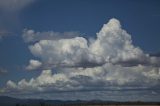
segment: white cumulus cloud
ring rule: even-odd
[[[31,59],[29,62],[29,65],[25,68],[28,70],[34,70],[40,68],[42,64],[40,61]]]
[[[63,68],[63,72],[61,72],[55,73],[54,71],[50,70],[43,70],[41,74],[36,78],[32,78],[29,80],[23,79],[17,83],[14,82],[9,80],[7,83],[5,90],[7,92],[12,92],[14,91],[22,93],[30,92],[46,92],[67,91],[88,90],[110,90],[131,89],[150,89],[151,87],[155,87],[159,86],[160,74],[160,68],[157,68],[149,66],[142,66],[142,65],[131,67],[125,67],[118,65],[109,64],[105,64],[105,65],[99,67],[89,68],[72,68],[66,69],[67,71]]]
[[[101,60],[104,60],[100,57],[93,54],[88,50],[88,46],[87,41],[85,38],[81,37],[74,37],[76,38],[67,39],[55,40],[57,41],[49,40],[42,40],[35,44],[29,47],[29,48],[31,51],[31,53],[37,57],[40,57],[44,63],[46,63],[52,66],[58,67],[61,66],[67,66],[72,67],[85,66],[83,67],[90,65],[88,66],[93,66],[97,64],[97,65],[102,63],[103,61]]]
[[[108,62],[108,63],[119,64],[126,66],[132,66],[140,64],[149,65],[157,65],[159,66],[160,59],[158,58],[151,57],[147,54],[144,53],[139,47],[135,47],[132,43],[131,35],[130,35],[124,30],[122,28],[119,21],[118,20],[113,18],[108,23],[103,25],[102,29],[97,33],[97,38],[90,43],[89,44],[88,40],[82,37],[78,37],[66,39],[52,40],[41,40],[33,45],[29,46],[29,48],[31,52],[34,56],[38,57],[43,60],[44,63],[47,63],[52,65],[53,66],[72,66],[78,67],[76,66],[83,67],[89,67],[94,66],[101,65]],[[39,35],[41,34],[37,34],[37,36]]]
[[[53,36],[47,35],[52,32],[37,32],[37,33],[32,30],[27,30],[23,36],[25,40],[33,43],[29,45],[29,49],[34,56],[40,60],[30,60],[29,66],[27,66],[29,70],[36,69],[40,67],[43,67],[51,70],[42,70],[42,73],[37,77],[29,80],[23,79],[17,82],[8,81],[3,91],[10,92],[16,91],[21,93],[32,92],[46,92],[67,91],[90,90],[105,90],[136,89],[142,89],[159,88],[160,84],[160,58],[151,56],[143,52],[143,50],[138,47],[134,46],[132,43],[131,35],[126,32],[122,27],[119,21],[113,18],[108,23],[103,25],[102,29],[97,33],[97,37],[90,42],[86,38],[77,36],[69,38],[62,38],[55,40],[53,39],[60,35],[55,36],[53,32]],[[46,33],[47,38],[36,38],[36,36],[45,36]],[[33,42],[36,40],[38,42]]]

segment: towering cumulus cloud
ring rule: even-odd
[[[31,60],[29,66],[26,67],[31,70],[37,69],[39,67],[43,68],[48,70],[43,70],[41,74],[37,78],[33,78],[28,81],[24,79],[16,83],[12,81],[8,81],[4,90],[6,92],[10,92],[14,91],[22,93],[31,92],[43,92],[66,91],[89,90],[106,90],[110,89],[114,90],[125,89],[149,89],[152,87],[159,87],[160,83],[159,81],[160,79],[160,61],[159,57],[151,57],[143,52],[139,47],[135,47],[132,43],[131,35],[129,35],[126,31],[122,29],[120,22],[116,19],[112,18],[108,23],[103,25],[102,29],[97,33],[97,38],[89,42],[86,38],[80,37],[76,35],[68,38],[59,37],[58,39],[54,40],[54,36],[46,35],[47,33],[43,32],[44,37],[40,37],[39,41],[29,46],[30,52],[36,57],[40,60]],[[29,38],[33,38],[28,41],[37,41],[37,36],[41,36],[41,32],[37,33],[29,31],[29,33],[26,29],[23,35],[24,39],[28,40]],[[53,39],[48,40],[50,36]],[[55,74],[54,70],[58,70]]]
[[[140,64],[149,65],[151,64],[158,65],[159,61],[158,59],[154,58],[155,57],[150,58],[148,54],[144,54],[142,50],[140,48],[136,47],[132,44],[132,40],[130,35],[124,30],[122,29],[119,21],[115,19],[111,19],[106,25],[105,23],[99,33],[97,33],[97,39],[89,44],[86,39],[82,37],[77,37],[66,39],[52,40],[41,40],[33,45],[32,45],[28,48],[30,49],[32,54],[36,56],[41,58],[43,62],[53,65],[58,66],[70,66],[75,67],[73,66],[85,67],[89,67],[99,65],[101,65],[105,63],[109,63],[127,65],[131,66]]]

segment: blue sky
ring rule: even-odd
[[[157,0],[123,0],[119,1],[115,0],[67,0],[69,1],[61,0],[25,0],[14,2],[11,0],[2,0],[0,3],[0,87],[4,90],[3,94],[11,95],[13,91],[21,92],[18,84],[22,79],[26,79],[28,84],[31,78],[37,78],[45,73],[49,76],[57,72],[58,77],[67,76],[66,80],[76,79],[77,82],[84,82],[78,78],[81,76],[90,86],[88,87],[81,83],[82,88],[81,90],[87,89],[88,90],[106,89],[106,86],[115,87],[142,87],[151,89],[159,88],[159,83],[156,81],[160,80],[160,77],[153,74],[160,72],[159,65],[160,57],[152,57],[147,55],[151,53],[158,53],[160,50],[159,46],[160,34],[159,26],[160,22],[160,2]],[[128,75],[127,79],[123,79],[123,82],[119,83],[119,81],[115,82],[109,82],[100,80],[101,83],[107,82],[107,84],[98,85],[104,87],[96,88],[97,82],[91,83],[86,77],[90,78],[94,77],[99,78],[95,75],[92,76],[84,75],[83,70],[93,70],[97,67],[101,72],[103,67],[111,70],[115,68],[115,70],[122,69],[111,74],[112,77],[117,77],[113,80],[123,77],[124,74]],[[147,86],[140,86],[138,82],[134,82],[130,81],[130,77],[136,78],[143,77],[140,82],[144,83],[143,80],[155,79],[150,81],[155,83],[155,85]],[[134,73],[135,76],[130,76],[127,70],[134,70],[139,70],[144,71],[145,75]],[[63,88],[52,88],[52,86],[57,86],[53,84],[54,80],[50,89],[48,89],[48,84],[44,83],[47,90],[45,92],[55,91]],[[77,73],[73,70],[79,70],[83,73],[78,73],[78,77],[76,76],[70,79],[68,73]],[[42,51],[38,51],[36,44],[42,46]],[[108,39],[113,40],[110,48]],[[29,87],[27,90],[37,92],[37,90],[33,90]],[[115,76],[115,73],[118,73],[123,76]],[[103,36],[112,36],[107,38],[100,38]],[[13,83],[6,84],[10,79]],[[74,89],[74,86],[70,91],[80,89],[80,88]],[[116,35],[120,36],[119,40],[117,39]],[[15,82],[16,87],[11,86]],[[66,51],[60,50],[64,47]],[[60,84],[64,85],[67,84],[63,82]],[[126,72],[121,72],[121,70],[126,70]],[[84,45],[87,41],[88,46]],[[124,42],[130,42],[128,45]],[[80,53],[74,52],[79,50]],[[106,27],[102,26],[106,23]],[[125,30],[127,34],[122,32]],[[122,53],[122,57],[118,55]],[[73,71],[66,72],[71,69]],[[130,67],[128,69],[124,66]],[[52,70],[50,71],[45,71],[43,70]],[[140,57],[143,60],[139,60]],[[144,70],[146,69],[152,69],[150,70]],[[106,75],[104,78],[108,78]],[[67,87],[62,89],[68,89]],[[62,51],[66,54],[61,53]],[[79,49],[72,49],[77,48]]]

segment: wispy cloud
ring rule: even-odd
[[[13,35],[14,32],[17,31],[18,27],[19,29],[19,24],[21,23],[19,17],[19,13],[28,6],[35,1],[37,0],[0,0],[0,15],[1,13],[0,20],[0,39],[1,39],[6,36],[11,35]]]
[[[45,32],[34,32],[36,31],[29,29],[31,30],[25,29],[24,29],[23,33],[23,37],[24,41],[29,43],[30,42],[34,42],[42,40],[54,40],[67,39],[76,37],[82,35],[80,33],[76,32],[65,32],[63,33],[51,31]]]
[[[8,71],[5,69],[1,67],[0,68],[0,75],[6,74]]]
[[[4,37],[10,36],[12,33],[13,35],[13,33],[6,30],[0,30],[0,39],[2,39]]]
[[[5,11],[12,12],[16,12],[21,10],[36,0],[1,0],[0,3],[0,8],[4,10]]]

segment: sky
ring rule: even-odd
[[[102,100],[129,101],[133,100],[150,101],[160,101],[160,54],[159,42],[160,38],[160,32],[159,28],[160,22],[160,2],[156,0],[104,0],[27,0],[1,0],[0,3],[0,95],[5,95],[14,97],[25,98],[59,99],[62,100],[96,100],[94,99]]]

